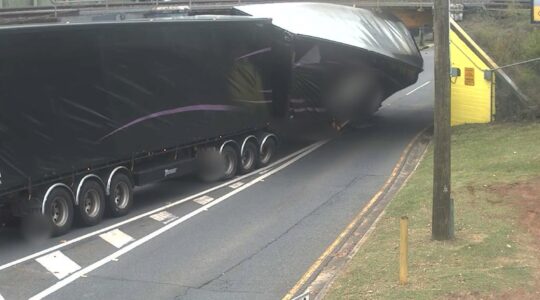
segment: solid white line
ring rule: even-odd
[[[0,294],[0,300],[5,300],[3,296]]]
[[[197,215],[208,210],[210,208],[255,184],[287,167],[315,150],[327,142],[326,140],[315,144],[313,147],[269,172],[254,179],[240,187],[218,198],[214,201],[184,216],[173,222],[168,224],[132,243],[110,255],[74,273],[69,276],[30,298],[30,300],[41,299],[55,292],[73,282],[82,276],[89,273],[110,262],[124,254],[147,242]]]
[[[57,245],[40,251],[13,261],[0,266],[0,271],[24,262],[46,254],[53,251],[60,249],[69,245],[103,233],[140,219],[151,215],[171,207],[173,207],[208,193],[227,186],[233,183],[255,174],[263,170],[267,170],[297,155],[309,150],[318,143],[314,143],[278,160],[275,162],[261,169],[259,169],[216,186],[192,195],[184,198],[177,201],[131,218],[99,230],[97,230]]]
[[[409,95],[424,87],[431,83],[431,81],[428,81],[423,84],[419,86],[407,93],[406,92],[406,96],[410,96]]]

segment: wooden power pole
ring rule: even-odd
[[[450,121],[450,47],[449,35],[450,33],[449,10],[449,0],[434,0],[434,15],[435,61],[434,71],[435,89],[434,128],[434,168],[433,191],[432,232],[432,238],[436,240],[445,240],[452,239],[454,235],[453,201],[450,196],[451,188],[451,171],[450,138],[451,134]]]

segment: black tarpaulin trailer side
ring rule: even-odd
[[[164,20],[149,20],[103,23],[41,25],[4,27],[0,31],[0,195],[51,179],[67,176],[76,172],[142,156],[168,148],[191,144],[266,126],[270,115],[271,86],[269,80],[271,24],[269,20],[246,17],[217,17],[192,17]]]
[[[304,103],[303,109],[329,111],[332,115],[347,118],[357,115],[369,115],[378,109],[380,102],[395,92],[416,82],[423,67],[423,61],[415,42],[405,25],[391,15],[378,13],[363,9],[339,5],[320,3],[272,3],[238,6],[234,8],[239,13],[258,17],[271,18],[276,30],[274,34],[274,42],[290,49],[292,75],[290,96],[292,107],[298,102]]]

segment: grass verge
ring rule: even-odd
[[[392,201],[371,236],[337,278],[327,295],[327,299],[460,299],[491,298],[540,299],[538,274],[540,257],[537,232],[528,227],[537,225],[540,212],[540,124],[498,124],[494,125],[467,125],[454,128],[452,140],[452,196],[455,200],[455,240],[447,242],[436,242],[431,240],[431,205],[433,156],[431,147],[415,173]],[[398,285],[399,218],[403,215],[409,216],[409,285],[403,286]],[[525,223],[524,219],[530,219],[533,210],[532,222]]]

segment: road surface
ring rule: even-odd
[[[433,90],[433,55],[431,50],[424,50],[425,69],[416,85],[399,92],[386,101],[371,123],[356,126],[326,140],[300,139],[287,145],[281,159],[270,167],[225,183],[204,184],[190,179],[165,181],[136,191],[136,206],[130,215],[119,219],[108,219],[96,227],[75,229],[67,235],[33,244],[25,243],[14,228],[0,230],[0,299],[54,298],[61,299],[278,299],[284,296],[302,275],[386,181],[404,148],[416,134],[432,122]]]

